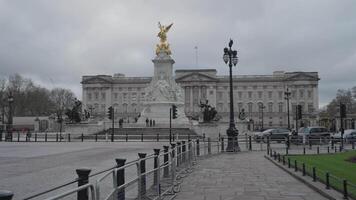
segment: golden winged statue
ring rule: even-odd
[[[158,26],[160,30],[157,36],[160,38],[160,42],[161,43],[157,44],[156,51],[157,56],[160,52],[164,52],[170,55],[171,53],[168,42],[167,41],[167,33],[170,29],[172,27],[173,23],[167,26],[161,25],[160,21],[159,23],[158,21]]]

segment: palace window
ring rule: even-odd
[[[114,93],[114,99],[117,100],[118,98],[118,93]]]
[[[128,101],[128,94],[127,93],[123,93],[123,100],[124,102]]]
[[[310,90],[308,90],[308,98],[311,99],[312,97],[312,91]]]
[[[251,99],[252,97],[252,92],[250,90],[248,93],[248,98]]]
[[[281,114],[283,111],[283,103],[281,102],[278,104],[278,108],[280,109],[278,109]]]
[[[238,92],[238,99],[242,99],[242,92]]]
[[[253,103],[251,102],[249,103],[248,104],[248,112],[251,113],[253,108]]]
[[[279,100],[282,100],[283,96],[283,92],[281,91],[278,92],[279,98]]]
[[[262,91],[258,91],[258,98],[261,99],[262,99]]]
[[[304,90],[299,90],[299,96],[300,98],[304,98]]]
[[[89,93],[88,92],[87,97],[89,101],[92,100],[92,95],[93,94]]]
[[[99,94],[100,93],[96,92],[94,93],[95,99],[96,100],[98,100],[99,96],[98,98]]]
[[[310,113],[314,112],[314,109],[313,104],[308,104],[308,112]]]
[[[292,90],[292,93],[291,91],[292,98],[296,98],[296,90]]]
[[[104,100],[105,100],[105,93],[103,91],[101,94],[101,99]]]
[[[132,101],[136,101],[137,99],[137,94],[136,93],[132,93],[131,95],[131,99]]]
[[[271,99],[272,99],[272,91],[269,91],[268,94],[268,98]]]
[[[268,104],[268,112],[273,112],[273,103],[271,102],[269,103]]]

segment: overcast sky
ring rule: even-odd
[[[108,0],[104,1],[78,0],[62,0],[58,1],[38,0],[23,1],[19,0],[0,0],[0,75],[5,76],[15,73],[31,78],[38,84],[49,88],[58,87],[71,88],[81,99],[81,75],[88,75],[123,73],[127,76],[150,76],[154,73],[151,60],[154,56],[158,29],[157,24],[159,20],[163,24],[175,23],[167,35],[175,62],[175,69],[213,68],[218,70],[218,74],[224,75],[229,72],[222,59],[223,49],[231,38],[235,40],[234,48],[238,49],[239,61],[238,67],[234,69],[234,74],[272,74],[274,70],[295,71],[318,71],[321,79],[319,85],[320,105],[326,105],[334,96],[338,88],[350,88],[356,85],[356,1],[348,0],[275,0],[226,0],[222,1],[210,0]],[[196,63],[194,46],[198,46],[198,67]]]

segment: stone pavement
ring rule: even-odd
[[[243,152],[236,154],[222,154],[198,161],[193,173],[183,179],[182,187],[175,200],[232,200],[236,199],[241,200],[303,200],[310,199],[317,200],[325,198],[318,193],[311,189],[288,174],[263,157],[266,152]]]

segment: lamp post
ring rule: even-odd
[[[12,105],[14,101],[14,99],[12,93],[10,92],[8,96],[9,111],[8,116],[7,134],[6,140],[7,139],[11,139],[12,141],[12,123],[13,125]]]
[[[288,126],[289,131],[290,129],[290,121],[289,106],[289,101],[291,93],[291,91],[290,93],[288,87],[286,92],[284,92],[285,96],[285,100],[287,100],[287,114]]]
[[[233,93],[232,72],[232,66],[236,66],[236,65],[238,61],[237,52],[236,50],[232,50],[231,48],[233,44],[233,40],[231,38],[230,41],[228,45],[230,47],[225,47],[224,50],[223,61],[229,66],[230,84],[230,116],[229,127],[226,132],[228,137],[228,144],[226,150],[226,151],[230,152],[235,151],[240,151],[239,146],[237,141],[238,131],[235,126],[233,104],[234,106],[233,99]]]
[[[263,121],[264,116],[263,118],[263,111],[265,108],[266,107],[262,104],[260,104],[259,109],[260,107],[261,115],[261,129],[262,131],[264,127],[263,126],[264,122]]]

